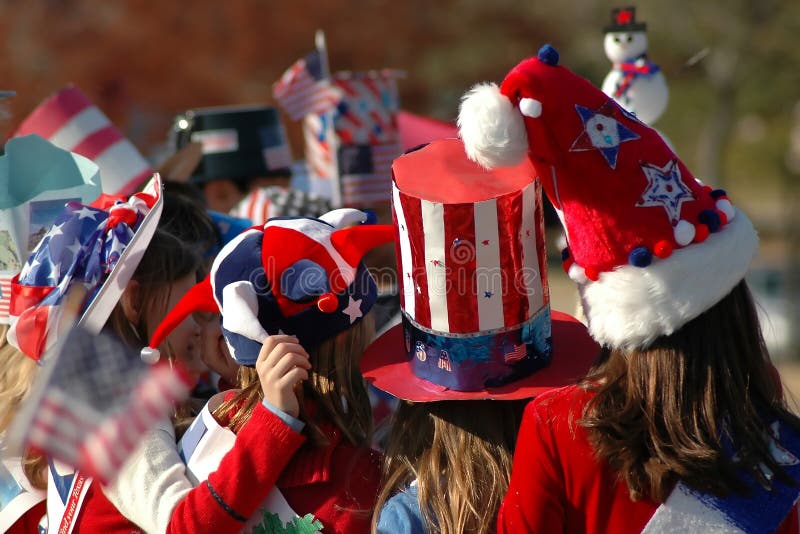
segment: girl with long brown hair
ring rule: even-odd
[[[743,279],[759,244],[756,233],[746,215],[734,207],[724,192],[698,183],[657,132],[643,124],[586,81],[558,65],[558,51],[546,44],[537,54],[514,67],[499,87],[487,84],[475,87],[463,101],[459,122],[469,155],[489,168],[530,156],[565,227],[568,245],[563,255],[565,269],[578,286],[590,333],[604,347],[594,368],[582,382],[538,397],[525,408],[509,488],[499,513],[498,528],[504,532],[797,532],[796,500],[800,492],[800,420],[787,409],[778,374],[765,347],[753,302]]]
[[[358,366],[360,355],[375,333],[370,311],[378,295],[375,282],[361,259],[366,250],[392,239],[391,227],[362,224],[367,214],[353,210],[338,210],[319,218],[279,218],[245,231],[224,247],[215,260],[208,277],[189,291],[164,320],[142,354],[149,356],[177,323],[196,311],[221,313],[223,334],[232,357],[240,364],[239,388],[212,399],[181,440],[180,447],[188,475],[198,486],[178,498],[173,492],[163,501],[170,518],[158,530],[193,533],[249,530],[261,524],[268,529],[295,520],[328,532],[367,532],[378,487],[380,455],[370,448],[372,425],[370,404]]]
[[[531,397],[580,377],[587,369],[597,349],[582,324],[564,314],[550,310],[544,257],[541,191],[528,162],[501,173],[486,172],[466,159],[461,141],[454,139],[437,141],[394,160],[394,219],[398,232],[403,320],[373,343],[362,359],[362,371],[375,387],[402,399],[394,419],[386,451],[383,486],[376,507],[373,529],[378,532],[490,533],[495,531],[496,514],[509,482],[512,456],[524,402]]]

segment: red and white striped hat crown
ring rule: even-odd
[[[530,398],[545,388],[558,387],[585,374],[595,351],[583,325],[563,314],[550,311],[545,258],[541,187],[528,160],[510,168],[488,171],[466,158],[463,145],[459,139],[442,139],[399,157],[393,164],[393,215],[398,236],[397,251],[402,323],[371,344],[362,359],[362,372],[375,386],[407,400],[428,401],[447,399]]]
[[[563,260],[571,278],[578,283],[591,334],[604,345],[629,348],[646,346],[662,334],[667,336],[723,298],[743,277],[757,248],[757,236],[748,218],[732,206],[723,190],[713,190],[697,181],[656,131],[643,124],[586,80],[558,65],[558,52],[546,44],[535,58],[526,59],[513,68],[500,86],[485,84],[476,86],[463,99],[459,119],[460,134],[470,158],[489,168],[513,164],[529,156],[564,226],[569,247]]]
[[[47,98],[22,122],[13,134],[14,137],[37,133],[60,148],[79,154],[93,161],[99,166],[103,191],[108,194],[130,195],[154,173],[148,162],[134,146],[116,127],[101,110],[94,105],[84,93],[74,86],[70,85]]]

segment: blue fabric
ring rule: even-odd
[[[263,406],[279,418],[293,430],[298,433],[302,432],[306,423],[296,418],[270,403],[265,398],[262,401]]]
[[[417,486],[413,485],[396,494],[387,501],[381,509],[377,529],[378,534],[426,534],[427,530],[418,500]]]
[[[551,331],[550,310],[547,306],[527,322],[513,329],[466,337],[428,332],[418,328],[404,313],[403,323],[407,354],[414,375],[427,381],[458,391],[478,391],[490,387],[496,387],[530,375],[549,364],[551,357]]]

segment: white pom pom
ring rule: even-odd
[[[158,362],[160,358],[160,352],[157,348],[145,347],[140,351],[140,356],[142,360],[146,363],[152,365]]]
[[[542,103],[536,99],[528,98],[522,98],[519,103],[519,108],[521,113],[526,116],[533,118],[537,118],[541,115],[542,109]]]
[[[459,134],[464,143],[468,157],[487,169],[516,165],[522,161],[528,150],[528,142],[522,115],[500,91],[498,85],[486,83],[476,85],[466,93],[461,102],[458,120]]]
[[[586,276],[584,268],[583,268],[576,264],[573,264],[568,271],[568,275],[575,283],[583,285],[589,282],[588,277]]]
[[[681,246],[685,246],[691,243],[695,236],[696,231],[694,225],[685,220],[681,220],[674,228],[674,237],[677,243]]]
[[[729,222],[734,219],[736,213],[734,208],[731,202],[727,199],[721,199],[716,201],[716,208],[725,214]]]

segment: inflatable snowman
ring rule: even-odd
[[[611,16],[612,20],[611,25],[605,28],[604,49],[608,58],[613,64],[612,69],[606,77],[602,85],[602,91],[611,97],[626,110],[636,115],[638,119],[650,126],[659,118],[666,108],[669,94],[665,79],[658,66],[647,60],[648,43],[646,33],[646,23],[636,23],[635,7],[613,8]]]

